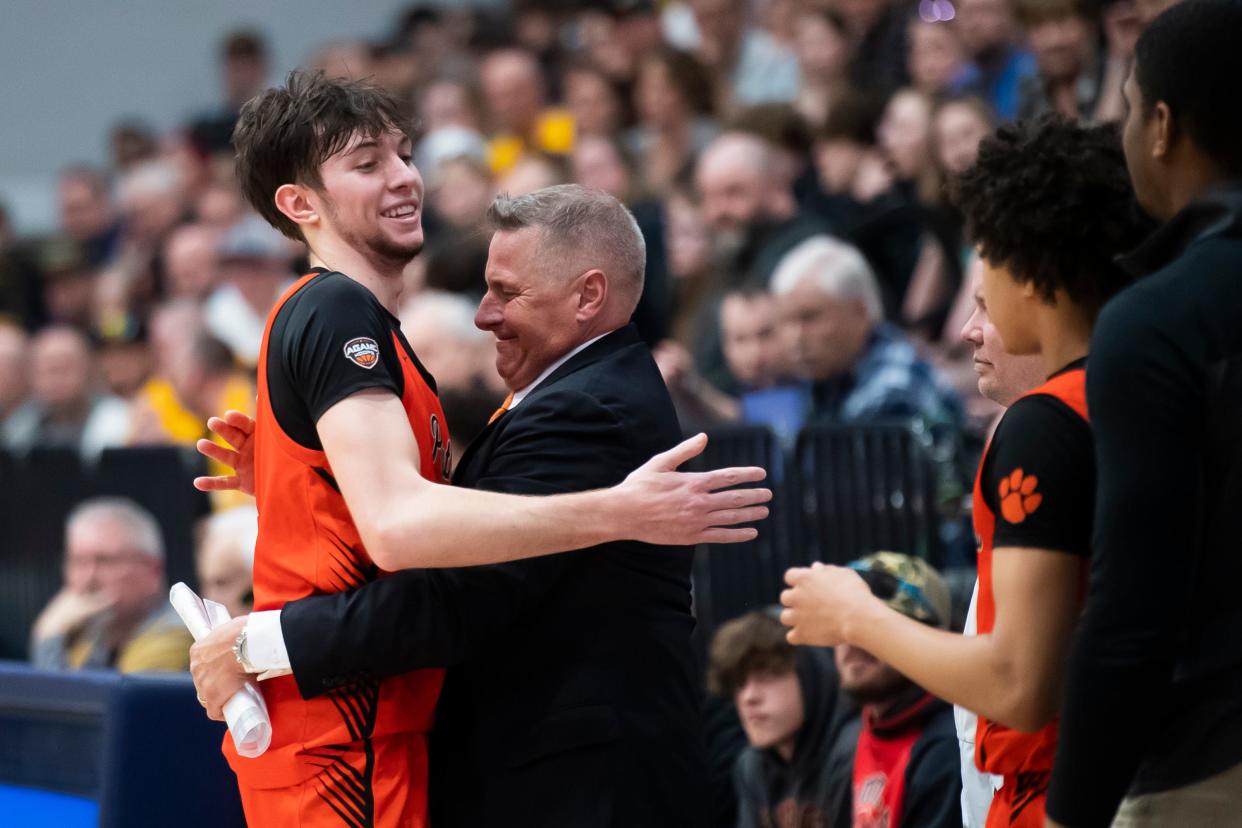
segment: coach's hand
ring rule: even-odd
[[[736,543],[754,539],[758,533],[755,528],[727,528],[764,519],[768,516],[768,508],[763,505],[773,498],[768,488],[730,488],[741,484],[762,481],[767,471],[758,467],[734,467],[699,473],[679,473],[677,468],[702,452],[708,442],[705,434],[699,434],[656,456],[630,474],[614,491],[620,524],[625,537],[653,544],[692,545],[703,543]]]
[[[233,653],[233,645],[247,622],[249,615],[241,615],[211,630],[208,635],[190,647],[190,671],[199,697],[211,719],[223,722],[223,706],[235,693],[242,689],[247,679],[247,675]]]
[[[196,448],[200,453],[233,469],[236,474],[229,476],[203,476],[195,478],[194,486],[202,491],[239,490],[250,495],[255,494],[255,469],[253,440],[255,421],[243,412],[229,409],[223,417],[211,417],[208,422],[209,429],[230,444],[231,449],[207,439],[197,440]]]

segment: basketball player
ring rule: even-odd
[[[259,394],[254,430],[254,488],[260,511],[254,571],[255,608],[272,609],[306,595],[351,589],[394,569],[497,563],[625,539],[678,544],[746,540],[756,532],[727,526],[764,517],[768,490],[714,491],[724,485],[762,479],[762,469],[735,469],[692,476],[670,473],[703,447],[701,436],[654,458],[615,489],[554,497],[518,497],[446,486],[452,458],[447,426],[432,380],[401,333],[396,315],[404,268],[422,247],[422,183],[393,98],[369,84],[296,72],[284,87],[265,90],[242,109],[234,135],[239,179],[248,202],[274,227],[309,246],[312,269],[282,295],[268,318],[259,363]],[[363,677],[319,699],[303,700],[291,676],[271,678],[261,685],[272,717],[273,742],[263,757],[240,759],[226,738],[225,751],[238,779],[249,824],[419,826],[426,825],[426,740],[442,679],[441,670],[424,670],[381,681]],[[244,666],[250,657],[243,627],[232,646]],[[230,481],[216,480],[207,487],[227,488]]]
[[[987,311],[1009,352],[1040,355],[1047,381],[1019,398],[1004,414],[982,458],[974,490],[974,527],[980,543],[976,637],[956,635],[912,622],[873,598],[867,587],[852,570],[820,566],[788,572],[784,619],[794,643],[832,645],[843,641],[866,648],[934,694],[978,713],[975,762],[980,770],[1004,778],[987,814],[987,826],[1041,826],[1056,741],[1056,720],[1069,638],[1080,606],[1090,548],[1095,476],[1093,445],[1085,401],[1085,366],[1090,332],[1101,306],[1129,280],[1112,259],[1141,241],[1144,227],[1132,209],[1132,195],[1116,131],[1111,127],[1081,127],[1052,117],[1028,126],[1007,126],[982,143],[977,164],[958,181],[959,200],[984,263],[982,285]]]

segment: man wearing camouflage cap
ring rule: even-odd
[[[852,790],[853,825],[920,828],[961,825],[960,799],[961,781],[957,767],[958,748],[951,707],[862,648],[842,642],[833,651],[842,689],[862,705],[861,726],[855,753]],[[937,628],[948,627],[951,603],[948,588],[938,573],[924,560],[893,552],[878,552],[850,564],[878,599],[905,616]]]

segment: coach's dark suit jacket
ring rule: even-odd
[[[690,549],[617,542],[585,550],[504,565],[451,570],[404,571],[349,593],[302,599],[283,608],[282,627],[296,679],[304,695],[315,695],[359,677],[386,676],[428,666],[448,666],[431,745],[431,815],[434,828],[509,826],[592,828],[599,826],[696,826],[704,824],[705,763],[699,716],[700,698],[691,659]],[[679,427],[667,390],[646,346],[631,325],[606,336],[566,362],[513,409],[487,428],[462,456],[454,478],[457,485],[521,494],[548,494],[606,487],[620,482],[633,468],[680,441]]]

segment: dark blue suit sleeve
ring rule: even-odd
[[[531,610],[586,550],[500,565],[444,570],[405,570],[349,592],[309,597],[285,605],[280,621],[295,678],[303,695],[310,698],[355,678],[392,676],[418,668],[451,666],[468,659]],[[492,446],[476,488],[516,494],[543,495],[606,487],[619,482],[635,465],[623,422],[608,408],[584,392],[549,392],[527,399],[492,428],[504,428]]]

